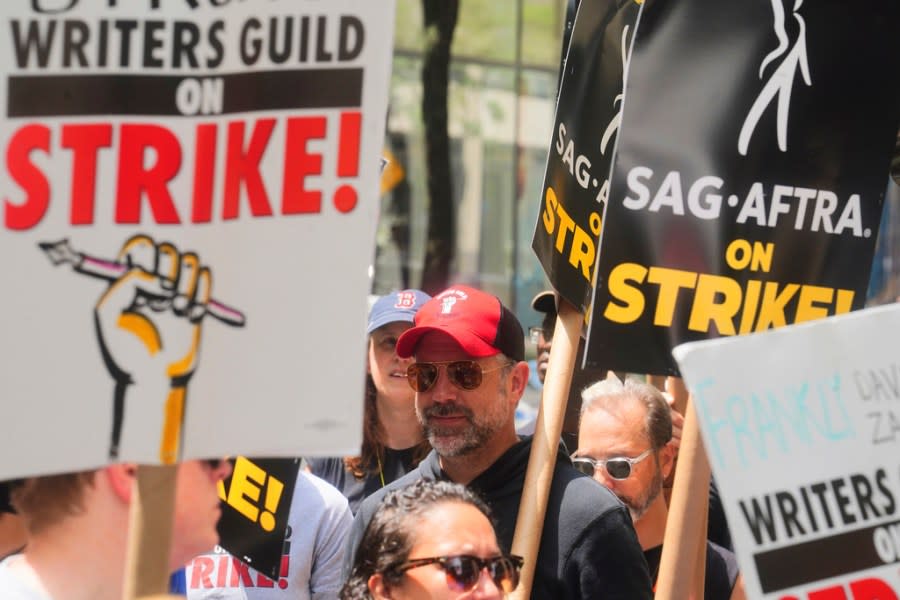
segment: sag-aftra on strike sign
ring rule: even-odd
[[[900,70],[900,5],[887,0],[867,3],[783,1],[724,3],[708,0],[662,1],[648,3],[642,10],[628,64],[622,114],[594,277],[596,281],[585,362],[625,371],[664,374],[678,373],[669,351],[680,342],[755,332],[862,308],[900,116],[900,83],[888,74]],[[599,142],[569,130],[581,148]]]

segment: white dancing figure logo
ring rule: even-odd
[[[799,27],[797,38],[790,49],[785,23],[785,12],[781,0],[771,0],[774,14],[774,28],[779,45],[765,57],[758,71],[761,79],[770,62],[781,59],[749,111],[739,134],[738,149],[741,155],[746,156],[750,140],[762,115],[768,107],[777,98],[776,111],[776,131],[779,150],[783,152],[787,150],[787,127],[790,98],[798,68],[807,86],[811,86],[811,81],[806,50],[806,30],[804,20],[798,12],[804,0],[794,0],[792,14]]]
[[[613,106],[619,105],[618,111],[611,120],[606,129],[602,137],[600,147],[601,154],[605,155],[606,149],[609,142],[620,126],[621,121],[622,105],[621,103],[623,98],[628,66],[629,62],[627,38],[628,38],[629,26],[626,25],[623,31],[621,42],[622,70],[622,90],[614,99]]]

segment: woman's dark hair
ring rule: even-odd
[[[405,487],[394,490],[387,494],[374,513],[365,531],[355,554],[352,571],[340,594],[341,600],[363,600],[372,598],[368,588],[368,578],[377,573],[381,573],[388,585],[398,585],[404,575],[396,569],[408,560],[408,556],[415,542],[415,532],[420,521],[437,505],[449,502],[465,503],[474,506],[491,521],[490,509],[481,499],[463,485],[446,481],[436,481],[423,479]]]
[[[343,459],[345,467],[356,479],[363,479],[369,473],[378,473],[385,460],[385,454],[384,431],[378,417],[376,400],[377,394],[373,379],[370,374],[366,374],[363,425],[363,441],[360,455]],[[414,447],[412,459],[412,466],[416,466],[432,449],[426,438]]]

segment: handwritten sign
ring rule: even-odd
[[[691,391],[707,451],[723,502],[750,597],[777,600],[832,598],[892,600],[900,589],[900,363],[894,347],[900,332],[900,306],[891,305],[754,335],[680,345],[672,351]]]

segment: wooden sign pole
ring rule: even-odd
[[[705,592],[706,558],[706,535],[708,523],[708,495],[702,500],[698,500],[698,505],[703,504],[695,509],[701,512],[703,517],[699,525],[700,530],[703,534],[698,541],[696,551],[696,555],[693,572],[694,576],[693,583],[693,589],[695,594],[694,598],[700,599],[704,598]]]
[[[126,567],[123,600],[152,600],[175,599],[183,597],[167,595],[170,575],[169,556],[172,533],[177,465],[154,466],[142,465],[137,468],[129,519],[129,539],[126,557]]]
[[[663,389],[672,396],[673,400],[672,408],[683,415],[686,415],[688,400],[689,402],[689,393],[684,383],[683,379],[676,377],[669,376],[665,380]]]
[[[686,409],[684,429],[670,505],[655,596],[656,600],[684,600],[690,598],[698,600],[703,599],[703,584],[705,567],[706,527],[710,478],[710,467],[701,438],[693,401],[689,399]],[[690,569],[686,568],[685,560],[690,563]]]
[[[582,326],[583,316],[574,306],[560,299],[548,366],[527,470],[523,489],[512,547],[512,553],[522,556],[524,560],[519,586],[509,597],[513,600],[524,600],[530,597],[545,513],[557,455]]]

